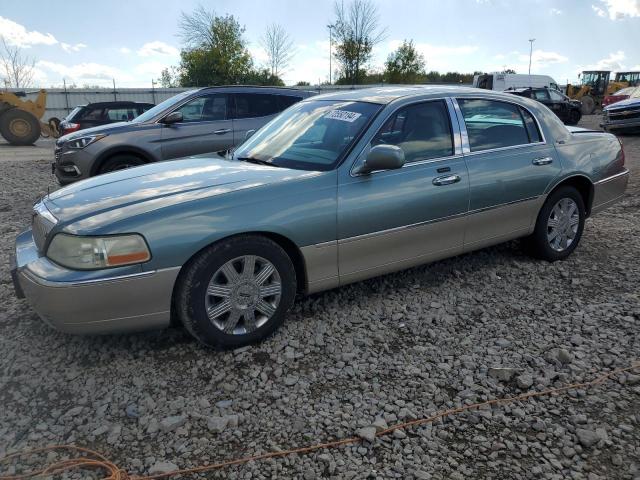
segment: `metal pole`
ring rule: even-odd
[[[114,101],[117,101],[116,87],[115,83],[115,79],[112,79],[113,83],[113,87]]]
[[[65,97],[65,102],[67,114],[71,113],[70,112],[69,104],[68,95],[66,84],[66,79],[63,78],[63,82]]]
[[[332,82],[332,31],[333,25],[329,24],[327,26],[329,30],[329,83],[331,86]]]
[[[531,75],[532,54],[533,43],[536,39],[534,37],[533,39],[529,39],[530,45],[530,50],[529,69],[529,75]]]
[[[155,87],[155,82],[152,78],[151,82],[152,84],[152,95],[153,103],[156,104]]]

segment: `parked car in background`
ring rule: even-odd
[[[557,83],[551,76],[544,75],[511,74],[497,73],[474,75],[473,86],[477,88],[499,91],[510,89],[530,87],[535,88],[548,88],[560,91]]]
[[[520,96],[534,99],[545,105],[550,109],[567,125],[577,125],[582,116],[581,111],[581,102],[576,100],[572,100],[565,95],[553,89],[543,88],[522,88],[509,90],[505,92]]]
[[[603,109],[603,120],[601,126],[607,131],[640,131],[640,97],[634,97],[611,104]]]
[[[62,185],[100,174],[154,162],[199,154],[226,151],[243,142],[248,132],[257,130],[286,108],[313,94],[313,92],[285,88],[236,86],[232,87],[209,87],[183,92],[159,104],[128,122],[97,127],[65,135],[56,141],[53,171]]]
[[[77,106],[61,121],[58,128],[61,136],[81,130],[98,126],[119,122],[124,122],[132,120],[139,115],[155,106],[154,104],[141,102],[123,101],[115,101],[111,102],[100,102]]]
[[[309,98],[289,108],[226,157],[211,156],[156,163],[93,178],[48,194],[33,207],[32,228],[17,236],[13,277],[17,293],[26,297],[43,319],[60,330],[75,333],[110,333],[169,326],[172,311],[192,335],[204,344],[233,347],[261,340],[283,323],[297,293],[313,293],[522,237],[529,253],[549,261],[564,259],[577,248],[586,219],[622,198],[628,179],[621,143],[613,135],[565,126],[546,107],[530,99],[514,95],[455,87],[407,87],[352,90]],[[175,105],[165,111],[180,112]]]
[[[636,98],[640,97],[640,87],[628,87],[620,90],[611,95],[605,96],[602,103],[603,108],[607,106],[629,98]]]

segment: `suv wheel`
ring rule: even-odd
[[[99,172],[101,174],[107,173],[139,166],[145,164],[144,160],[134,155],[128,154],[119,154],[121,155],[116,155],[106,160],[100,167]]]

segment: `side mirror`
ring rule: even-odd
[[[360,174],[367,174],[374,171],[399,169],[404,165],[405,161],[404,151],[400,147],[392,145],[383,144],[381,145],[377,145],[371,148],[364,162],[355,173]]]
[[[245,135],[245,140],[246,140],[252,136],[256,131],[255,129],[250,129],[252,130],[248,130]]]
[[[178,123],[183,121],[183,116],[181,112],[179,111],[174,111],[162,119],[162,123],[169,125],[171,124]]]

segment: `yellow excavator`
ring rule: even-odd
[[[629,86],[629,82],[625,81],[619,81],[617,76],[616,81],[610,82],[610,71],[583,71],[581,75],[581,85],[577,86],[568,84],[565,92],[568,97],[582,102],[582,114],[585,115],[591,114],[595,111],[597,107],[601,107],[604,96],[610,95],[623,88]]]
[[[41,135],[58,137],[57,123],[55,118],[46,123],[40,121],[45,112],[47,94],[45,90],[40,90],[35,101],[21,99],[26,96],[26,92],[18,92],[0,91],[0,134],[12,145],[32,145]]]

